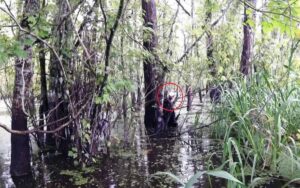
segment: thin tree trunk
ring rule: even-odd
[[[126,146],[128,145],[129,131],[127,116],[127,107],[128,109],[127,99],[128,93],[125,87],[124,87],[123,91],[122,100],[122,112],[124,124],[124,145]],[[125,67],[126,67],[124,59],[124,38],[122,34],[121,39],[121,59],[122,69],[123,79],[126,79],[126,74]]]
[[[209,65],[208,65],[210,74],[214,80],[214,77],[215,79],[217,73],[215,59],[214,61],[213,50],[213,43],[212,26],[211,22],[212,18],[212,4],[211,0],[206,0],[206,19],[207,31],[206,29],[207,39],[206,43],[207,47],[207,58]],[[212,96],[214,96],[216,86],[214,86],[212,81],[210,82],[208,82],[206,86],[206,90],[207,94],[209,92],[211,100],[212,101],[214,100]]]
[[[253,35],[251,26],[249,24],[249,20],[253,18],[250,18],[253,16],[249,15],[248,14],[248,10],[249,8],[245,3],[244,8],[244,12],[243,31],[244,35],[243,40],[243,46],[241,58],[240,67],[240,72],[246,76],[248,76],[251,72],[251,58],[253,42]],[[256,2],[256,0],[246,0],[247,3],[251,4],[255,4]]]
[[[200,88],[198,92],[199,94],[199,98],[201,104],[203,102],[202,93],[202,89]]]
[[[105,51],[105,58],[104,63],[105,61],[104,74],[103,81],[97,87],[97,95],[98,97],[102,97],[105,88],[108,82],[109,75],[109,71],[108,71],[110,64],[110,59],[111,49],[113,45],[113,40],[119,25],[119,22],[122,16],[124,5],[124,0],[120,0],[119,6],[116,18],[111,28],[109,28],[109,33],[108,30],[107,25],[109,25],[108,20],[107,20],[103,5],[100,0],[100,7],[101,7],[105,22],[105,34],[108,35],[105,39],[106,44]],[[102,109],[102,105],[100,104],[96,104],[93,108],[91,118],[92,123],[90,124],[95,124],[96,122],[96,116],[100,113]]]
[[[13,130],[23,131],[28,130],[27,123],[27,119],[29,114],[31,104],[30,95],[32,87],[33,66],[32,55],[32,46],[28,45],[24,45],[23,50],[27,53],[27,57],[23,58],[17,58],[15,64],[15,76],[13,97],[12,106],[12,122],[11,126]],[[11,161],[10,172],[12,176],[22,176],[26,175],[31,174],[30,159],[29,134],[23,135],[11,134]],[[27,21],[28,17],[37,14],[39,7],[39,0],[25,0],[21,25],[23,28],[30,29],[29,24]],[[20,31],[19,40],[23,42],[31,38],[27,33],[21,32]]]
[[[45,119],[47,117],[49,108],[48,103],[47,89],[46,70],[46,54],[44,44],[41,43],[39,47],[39,53],[40,71],[40,75],[41,93],[41,103],[39,108],[39,112],[40,118],[39,126],[43,126],[45,123],[46,122]],[[38,134],[38,143],[40,147],[43,147],[44,143],[44,134]]]
[[[187,111],[190,111],[192,106],[192,90],[191,86],[187,86]]]
[[[141,79],[142,81],[141,72],[141,66],[139,63],[137,70],[137,76],[136,74],[137,82],[137,94],[136,101],[137,105],[136,110],[140,110],[142,107],[142,91],[141,87],[142,83]]]
[[[206,30],[207,38],[207,43],[206,41],[207,49],[207,57],[209,64],[209,70],[212,77],[215,77],[216,75],[216,66],[213,55],[213,42],[212,27],[211,23],[212,17],[212,13],[211,8],[212,10],[212,5],[211,0],[206,0],[206,18],[207,32]]]

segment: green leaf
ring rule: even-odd
[[[253,10],[251,9],[246,9],[246,14],[248,15],[252,15]]]
[[[95,104],[100,104],[101,102],[101,98],[100,97],[96,97],[95,100]]]
[[[253,27],[251,28],[255,27],[255,21],[252,19],[248,19],[246,23],[251,27]]]
[[[36,23],[36,18],[33,16],[29,16],[28,19],[30,27],[34,26]]]
[[[189,188],[193,187],[194,184],[198,182],[198,178],[202,176],[202,175],[206,173],[205,171],[201,171],[199,172],[198,172],[188,180],[189,181],[185,184],[185,188]]]
[[[221,178],[238,183],[243,185],[243,183],[227,172],[222,170],[217,170],[213,171],[202,171],[198,172],[193,176],[189,179],[187,183],[185,183],[176,176],[173,174],[169,172],[158,172],[153,175],[166,175],[170,177],[176,182],[181,183],[179,184],[186,185],[183,187],[188,188],[192,188],[194,184],[198,182],[198,178],[205,174],[216,177]]]
[[[27,58],[28,56],[27,52],[20,48],[15,48],[17,49],[13,49],[15,50],[13,51],[16,56],[20,58]]]
[[[32,39],[28,38],[24,40],[23,43],[24,45],[28,45],[29,46],[33,45],[34,41]]]

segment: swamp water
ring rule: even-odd
[[[23,188],[30,187],[47,187],[51,188],[70,187],[98,187],[102,188],[127,187],[180,187],[164,176],[150,176],[158,171],[165,172],[170,172],[178,176],[181,180],[186,181],[198,171],[205,170],[209,168],[213,168],[212,161],[220,162],[218,151],[221,151],[219,141],[208,139],[209,131],[202,129],[198,135],[189,133],[184,134],[180,137],[154,138],[149,139],[143,134],[143,130],[139,128],[135,136],[133,149],[127,150],[117,149],[111,152],[110,157],[106,157],[101,159],[91,167],[87,167],[82,169],[74,169],[69,161],[67,161],[59,156],[39,156],[33,151],[32,163],[34,178],[28,177],[18,180],[12,179],[9,174],[10,156],[10,134],[0,128],[0,188],[7,188],[18,187]],[[195,118],[182,109],[179,122],[181,130],[187,130],[189,126],[193,124]],[[217,179],[212,179],[204,176],[199,179],[198,187],[221,187],[224,181]],[[1,102],[0,107],[0,121],[10,126],[10,116],[6,109],[5,105]],[[191,114],[195,114],[202,107],[198,106]]]
[[[147,138],[144,133],[143,126],[140,120],[136,126],[137,130],[134,137],[134,143],[131,149],[112,149],[109,157],[102,158],[95,164],[90,167],[79,169],[74,168],[71,162],[59,156],[38,156],[36,149],[33,149],[32,165],[34,177],[27,177],[20,179],[12,179],[9,172],[10,158],[10,134],[0,128],[0,188],[59,188],[75,188],[79,187],[96,188],[131,188],[129,187],[140,188],[155,187],[160,188],[167,187],[173,188],[182,187],[174,183],[164,176],[152,176],[157,172],[170,172],[178,177],[185,182],[197,172],[210,169],[217,167],[221,164],[222,148],[221,140],[214,140],[209,138],[209,130],[206,128],[200,129],[196,132],[188,132],[178,137],[173,136],[162,138]],[[197,105],[188,113],[184,109],[180,111],[179,127],[180,133],[194,126],[196,118],[203,123],[210,123],[210,119],[208,114],[209,106]],[[202,175],[195,187],[214,187],[219,188],[226,187],[226,183],[223,179],[211,178]],[[4,103],[0,101],[0,122],[10,126],[10,116]],[[285,182],[274,181],[269,184],[261,187],[272,188],[281,187]],[[115,127],[115,136],[122,137],[118,131],[123,130],[123,127]]]
[[[209,138],[209,132],[208,128],[200,129],[196,132],[192,132],[186,131],[195,124],[195,118],[204,123],[209,123],[210,119],[208,114],[209,108],[208,106],[197,105],[193,107],[192,111],[188,112],[184,109],[180,111],[179,128],[180,132],[185,132],[187,133],[175,138],[171,133],[168,137],[152,138],[148,138],[144,133],[143,127],[141,119],[136,126],[137,130],[134,136],[134,143],[130,149],[122,149],[112,148],[109,157],[102,158],[90,167],[79,169],[74,168],[70,161],[68,161],[60,156],[38,156],[36,149],[33,149],[32,163],[33,173],[33,177],[27,177],[20,179],[12,179],[9,172],[10,158],[10,134],[0,128],[0,188],[41,188],[64,188],[81,187],[116,188],[120,187],[128,188],[133,187],[137,188],[156,187],[160,188],[167,187],[182,187],[164,176],[152,176],[157,172],[169,172],[175,175],[185,182],[197,172],[210,169],[213,169],[221,164],[222,148],[221,140],[214,140]],[[194,187],[227,187],[224,180],[202,176]],[[10,126],[10,116],[4,103],[0,101],[0,122]],[[122,138],[121,133],[117,133],[124,128],[120,126],[115,128],[115,136]],[[281,187],[274,184],[265,187]]]

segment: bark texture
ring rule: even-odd
[[[253,43],[253,35],[251,26],[249,24],[249,20],[252,19],[253,16],[247,13],[249,8],[247,4],[255,4],[256,4],[256,0],[247,0],[246,2],[248,3],[244,5],[244,11],[243,30],[243,35],[244,33],[243,41],[243,47],[241,57],[240,68],[240,72],[246,76],[250,74],[251,72],[251,58]]]
[[[32,82],[33,70],[32,49],[32,45],[24,45],[23,48],[27,55],[25,58],[17,58],[15,64],[15,76],[13,96],[12,107],[12,129],[20,131],[28,130],[27,123],[27,117],[31,114],[30,110],[32,109],[31,98]],[[11,134],[11,161],[10,172],[12,176],[22,176],[31,174],[30,160],[31,160],[30,156],[29,135],[23,135]],[[24,4],[23,13],[21,24],[22,27],[30,31],[30,24],[28,21],[28,17],[37,15],[39,8],[39,0],[25,0]],[[31,39],[30,35],[21,31],[19,34],[19,40],[21,43],[27,40]]]
[[[142,6],[144,23],[144,27],[149,29],[144,29],[144,34],[143,45],[144,49],[148,51],[150,55],[144,59],[143,65],[144,75],[145,99],[145,109],[144,122],[147,129],[148,130],[152,129],[156,130],[163,127],[163,117],[162,110],[160,110],[156,104],[155,98],[157,86],[163,81],[162,71],[158,69],[160,68],[156,63],[157,58],[155,56],[155,49],[158,43],[157,32],[157,20],[155,0],[142,0]]]
[[[40,119],[39,126],[41,127],[46,123],[45,118],[47,117],[49,108],[48,103],[48,97],[47,93],[48,91],[47,86],[46,67],[46,53],[45,49],[44,44],[41,43],[39,47],[39,54],[40,72],[41,94],[39,111]],[[43,134],[38,134],[38,139],[37,144],[38,142],[39,147],[44,147],[44,143],[45,139],[44,140],[45,135]]]

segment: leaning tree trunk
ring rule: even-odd
[[[24,45],[23,48],[27,55],[27,57],[21,58],[17,58],[15,64],[15,76],[13,97],[12,106],[12,123],[11,125],[13,130],[23,131],[28,129],[27,126],[27,119],[30,112],[31,100],[30,102],[31,95],[33,70],[32,49],[32,45]],[[11,139],[11,161],[10,172],[12,176],[21,176],[31,174],[30,158],[29,134],[23,135],[12,134]],[[24,5],[22,18],[21,25],[24,29],[30,30],[28,21],[28,17],[33,16],[38,13],[39,7],[39,0],[25,0]],[[21,43],[27,41],[31,39],[30,34],[20,31],[19,39]]]
[[[247,4],[254,4],[255,6],[256,0],[246,0],[247,5],[246,3],[244,6],[244,12],[243,31],[244,35],[243,42],[243,46],[241,58],[240,67],[240,72],[246,76],[249,75],[251,67],[251,59],[253,40],[253,35],[251,26],[249,24],[249,20],[252,19],[248,12],[249,7],[248,6]]]
[[[142,0],[142,6],[144,23],[144,27],[149,28],[149,30],[144,30],[144,38],[143,45],[144,49],[148,51],[150,55],[150,57],[145,58],[143,63],[144,75],[145,99],[145,109],[144,122],[147,130],[156,130],[163,127],[162,111],[156,104],[156,99],[155,101],[156,91],[157,85],[162,83],[163,77],[162,70],[158,70],[159,66],[154,63],[157,58],[155,55],[155,49],[158,43],[158,39],[156,34],[157,32],[157,21],[155,0]]]

